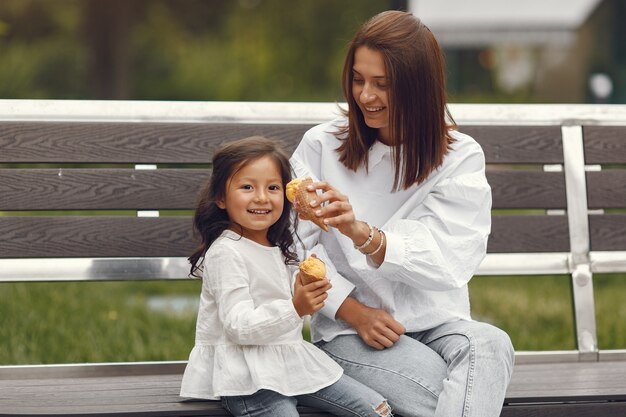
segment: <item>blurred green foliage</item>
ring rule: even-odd
[[[376,0],[326,0],[286,2],[279,0],[135,0],[131,1],[107,0],[3,0],[0,4],[0,55],[3,63],[0,67],[0,98],[25,98],[88,99],[111,98],[141,100],[187,100],[330,101],[341,100],[340,77],[346,46],[358,26],[369,17],[390,7],[391,2]],[[104,71],[117,75],[104,83],[104,93],[95,84],[102,81]],[[108,23],[125,37],[106,36]]]
[[[1,0],[0,5],[0,98],[61,99],[197,100],[218,101],[343,101],[340,85],[340,77],[346,46],[356,30],[366,19],[383,10],[406,6],[406,1],[380,0],[298,0],[291,2],[274,0]],[[586,52],[572,45],[574,55],[581,53],[581,60],[560,69],[577,72],[576,81],[546,95],[542,88],[560,78],[558,73],[539,86],[534,80],[513,91],[503,90],[496,81],[496,68],[492,65],[494,48],[484,45],[444,46],[448,63],[448,88],[452,102],[508,103],[593,101],[586,80],[592,72],[608,73],[615,84],[612,102],[617,103],[626,101],[626,60],[624,31],[621,22],[626,16],[626,4],[620,0],[603,0],[600,8],[578,31],[587,35],[594,48]],[[547,61],[538,64],[535,75],[546,72],[552,64]],[[540,46],[532,46],[532,56],[539,56]]]

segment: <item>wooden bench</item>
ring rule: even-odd
[[[207,164],[216,146],[226,141],[252,135],[265,135],[283,140],[292,150],[309,127],[337,116],[336,105],[329,103],[246,103],[104,102],[0,100],[0,213],[0,289],[3,282],[163,279],[187,279],[186,259],[194,245],[189,216],[158,216],[158,210],[192,210],[200,186],[208,176],[208,169],[197,164]],[[495,213],[487,257],[478,272],[482,275],[518,275],[571,274],[577,350],[568,351],[518,352],[512,381],[501,416],[626,416],[626,350],[599,351],[596,337],[593,273],[626,273],[626,106],[554,105],[452,105],[451,109],[461,129],[482,143],[488,162],[488,178],[493,190]],[[227,415],[218,402],[183,401],[178,395],[184,362],[8,366],[0,366],[0,415],[75,415],[156,416]],[[132,210],[133,216],[73,215],[72,210]],[[26,215],[40,210],[54,210],[66,215]],[[531,215],[505,213],[509,209],[534,209]],[[322,415],[303,407],[303,415]],[[39,168],[37,164],[51,164],[52,168]]]

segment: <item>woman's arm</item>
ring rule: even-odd
[[[446,290],[459,288],[466,284],[473,275],[486,253],[486,246],[491,224],[491,192],[484,173],[484,157],[477,144],[470,153],[465,149],[465,156],[448,166],[445,178],[440,178],[425,197],[415,202],[415,206],[404,216],[385,225],[384,234],[379,234],[383,240],[373,241],[365,251],[381,243],[380,251],[367,257],[379,266],[375,275],[367,274],[375,279],[387,279],[428,290]],[[330,185],[319,181],[312,186],[323,191],[316,203],[326,222],[351,239],[357,246],[366,240],[368,226],[356,219],[348,198]],[[371,263],[364,262],[351,266],[356,272],[372,270]]]

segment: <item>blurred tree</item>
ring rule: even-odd
[[[297,1],[289,3],[279,0],[1,0],[0,5],[0,55],[4,58],[0,70],[0,98],[44,98],[182,100],[316,100],[329,101],[341,99],[339,79],[345,46],[356,28],[368,17],[384,9],[405,7],[405,1],[364,0],[357,2],[346,0]]]
[[[311,101],[340,99],[339,77],[345,47],[355,29],[368,17],[387,8],[385,2],[369,0],[356,3],[345,0],[300,1],[287,7],[282,0],[240,0],[236,2],[203,2],[213,7],[195,7],[195,18],[187,21],[179,2],[169,1],[153,2],[136,29],[133,48],[133,96],[149,99],[224,100],[304,100]],[[203,28],[197,21],[212,22]],[[182,19],[171,19],[174,13]]]
[[[2,61],[0,68],[0,98],[82,98],[86,97],[85,68],[86,51],[75,30],[80,20],[79,6],[80,0],[66,0],[62,2],[27,0],[3,0],[0,4],[0,54]]]
[[[87,0],[82,3],[84,32],[88,50],[90,51],[88,64],[90,97],[97,99],[128,99],[129,84],[129,47],[128,40],[134,20],[133,10],[143,3],[123,0]]]

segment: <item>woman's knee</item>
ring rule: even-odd
[[[493,335],[493,352],[499,356],[506,367],[508,371],[509,377],[512,373],[514,363],[515,359],[515,353],[513,345],[511,340],[508,334],[504,331],[498,328],[491,326],[495,329]]]
[[[512,365],[514,360],[514,349],[509,335],[504,331],[492,325],[488,325],[486,333],[481,339],[484,341],[483,343],[489,346],[490,351],[495,355],[502,358],[502,360]]]
[[[456,357],[465,357],[469,355],[476,355],[488,358],[504,364],[511,371],[514,360],[514,351],[512,343],[508,334],[502,330],[490,324],[479,322],[454,322],[447,328],[441,328],[432,335],[434,340],[430,342],[436,350],[444,356],[448,362]]]

